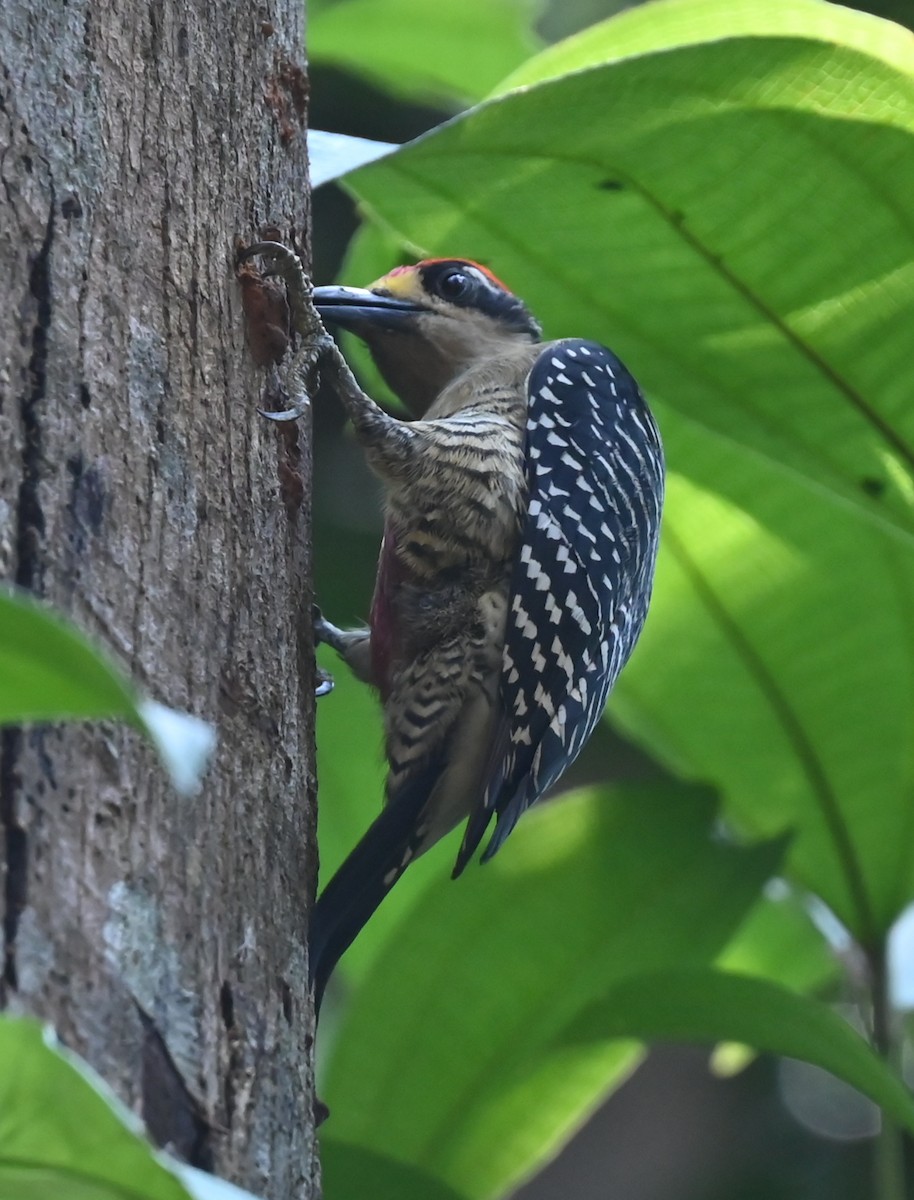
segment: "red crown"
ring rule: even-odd
[[[494,284],[502,290],[510,294],[510,289],[490,270],[482,264],[472,260],[467,260],[442,257],[423,260],[412,266],[399,266],[392,269],[388,275],[398,275],[419,268],[445,262],[461,263],[479,270]]]

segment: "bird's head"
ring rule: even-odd
[[[539,341],[541,329],[523,302],[509,291],[492,273],[478,264],[460,259],[429,259],[410,266],[399,266],[366,288],[316,287],[313,298],[321,317],[357,334],[367,345],[386,382],[412,412],[420,416],[447,384],[479,360]]]

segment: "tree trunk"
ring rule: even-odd
[[[5,836],[5,1006],[45,1018],[105,1076],[163,1144],[266,1197],[316,1196],[313,1124],[312,1019],[307,988],[305,932],[315,878],[312,665],[310,634],[310,434],[301,422],[290,438],[255,415],[264,376],[248,354],[233,263],[236,237],[250,240],[265,223],[302,243],[308,214],[304,136],[306,96],[301,0],[275,0],[268,6],[153,0],[5,0],[0,7],[0,265],[6,296],[0,336],[0,571],[49,601],[110,651],[147,693],[217,724],[218,752],[200,795],[190,802],[173,793],[148,745],[123,726],[69,726],[4,735],[0,800]]]

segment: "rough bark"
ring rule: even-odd
[[[107,648],[146,692],[218,724],[219,752],[199,798],[183,801],[170,789],[152,752],[135,733],[115,725],[44,728],[4,736],[0,781],[5,843],[5,1005],[49,1019],[146,1120],[154,1137],[267,1198],[316,1195],[312,1113],[311,1014],[307,996],[304,932],[315,879],[310,561],[309,431],[299,425],[297,446],[254,413],[264,377],[247,353],[233,262],[235,241],[270,223],[303,245],[308,211],[304,143],[305,97],[302,0],[272,0],[270,6],[152,0],[5,0],[0,11],[0,263],[6,296],[0,328],[0,573],[46,598]]]

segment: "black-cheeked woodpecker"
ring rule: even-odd
[[[315,288],[312,301],[322,318],[363,338],[386,381],[417,419],[408,422],[389,415],[361,391],[308,305],[309,287],[296,257],[276,244],[254,245],[286,279],[297,329],[335,366],[335,384],[369,462],[386,489],[385,527],[368,629],[343,632],[318,615],[315,634],[339,652],[358,677],[377,688],[383,704],[388,774],[384,809],[320,895],[312,917],[309,951],[317,1008],[335,964],[411,861],[461,822],[467,822],[453,875],[460,874],[494,818],[496,825],[482,858],[494,855],[524,811],[558,780],[592,734],[612,687],[640,635],[650,599],[663,499],[664,466],[660,435],[637,384],[617,357],[600,344],[582,340],[541,341],[539,325],[524,304],[484,267],[459,259],[432,259],[394,270],[368,288]]]

